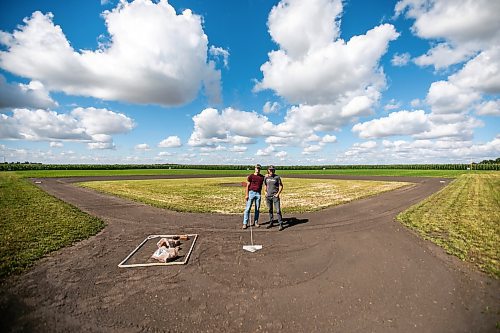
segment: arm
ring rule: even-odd
[[[283,184],[281,180],[281,179],[280,177],[279,184],[279,189],[275,196],[276,196],[278,199],[283,189]]]
[[[248,176],[247,178],[247,182],[245,194],[245,202],[248,201],[249,197],[249,191],[250,181]]]
[[[264,178],[263,185],[264,192],[264,196],[267,196],[267,184],[266,182],[267,178],[267,174]]]

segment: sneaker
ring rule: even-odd
[[[271,222],[265,227],[268,229],[273,227],[273,222]]]
[[[256,220],[254,224],[256,226],[254,227],[258,227],[256,228],[260,227],[260,225]]]
[[[247,229],[247,224],[243,224],[242,229]]]
[[[278,231],[280,231],[284,230],[284,228],[282,224],[280,224],[279,227]]]

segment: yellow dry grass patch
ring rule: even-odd
[[[247,179],[243,177],[220,177],[216,178],[203,178],[116,181],[104,181],[81,183],[82,186],[160,207],[181,212],[198,212],[236,214],[241,214],[245,206],[245,187],[239,185]],[[281,197],[283,211],[287,213],[309,212],[344,203],[408,185],[408,183],[398,182],[347,180],[315,179],[283,178],[284,190]],[[265,211],[264,200],[262,202],[261,211]]]

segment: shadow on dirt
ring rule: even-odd
[[[293,227],[296,225],[304,224],[309,222],[309,219],[299,219],[295,217],[284,217],[283,220],[283,227],[284,229],[288,228]],[[275,218],[273,221],[273,225],[276,226],[278,226],[278,222]],[[266,222],[261,225],[263,225],[268,226],[270,222]]]
[[[32,311],[19,297],[7,291],[0,291],[0,317],[2,318],[0,321],[0,332],[34,332],[34,326],[32,322],[22,317],[26,314]]]

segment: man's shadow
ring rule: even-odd
[[[309,219],[299,219],[295,217],[285,217],[282,219],[283,223],[283,229],[289,228],[294,226],[297,225],[298,225],[310,222],[309,221]],[[278,226],[278,222],[275,218],[272,222],[274,227],[275,225],[276,227]],[[265,224],[268,225],[269,225],[270,222],[269,222]]]

